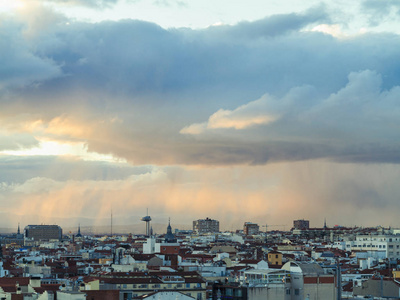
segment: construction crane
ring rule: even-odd
[[[263,228],[264,226],[267,233],[269,227],[286,227],[286,225],[271,225],[265,224],[267,225],[262,225]]]

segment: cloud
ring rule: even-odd
[[[231,146],[241,147],[244,162],[253,159],[253,163],[265,163],[269,161],[314,159],[321,158],[333,159],[339,161],[383,161],[399,163],[400,156],[394,151],[398,146],[398,133],[396,129],[399,125],[400,111],[400,104],[397,100],[400,96],[400,87],[396,86],[389,90],[382,90],[382,77],[375,72],[367,71],[351,73],[347,85],[335,93],[324,99],[316,98],[307,105],[299,95],[309,93],[309,100],[313,98],[313,88],[299,88],[291,91],[280,99],[273,99],[267,95],[240,107],[230,112],[219,111],[211,116],[208,123],[192,124],[182,129],[181,133],[199,135],[197,139],[210,144],[214,150],[216,141],[225,142],[224,148]],[[237,127],[246,124],[254,125],[257,123],[237,123],[233,120],[226,120],[232,116],[239,117],[240,121],[247,120],[272,120],[272,122],[261,122],[257,124],[261,128],[250,128],[243,132],[239,130],[247,127]],[[280,118],[270,118],[271,114],[280,116]],[[231,129],[236,129],[235,133],[226,133]],[[244,120],[242,114],[246,115]]]
[[[111,7],[116,4],[119,0],[44,0],[44,2],[53,3],[58,5],[79,6],[83,6],[95,8],[107,8]]]
[[[23,222],[39,221],[47,223],[56,221],[62,226],[71,226],[72,221],[78,223],[84,220],[86,225],[109,225],[109,216],[112,208],[116,225],[129,225],[138,224],[141,216],[145,211],[145,207],[149,207],[153,222],[166,224],[169,216],[177,224],[184,224],[183,228],[190,229],[193,220],[208,217],[220,220],[222,230],[237,230],[245,221],[283,225],[289,230],[294,219],[303,218],[311,220],[311,225],[317,227],[323,224],[324,217],[328,219],[328,224],[375,226],[379,224],[388,226],[396,224],[398,203],[395,196],[400,192],[397,183],[400,174],[397,166],[385,164],[338,164],[333,162],[315,161],[273,164],[262,166],[237,166],[229,168],[210,168],[150,167],[120,178],[76,179],[54,179],[50,176],[35,176],[18,183],[0,183],[2,211],[6,213],[0,225],[4,226],[9,222],[15,222],[16,216],[24,215]],[[385,215],[385,220],[376,219],[376,214]],[[55,166],[60,162],[53,161],[48,164]]]
[[[9,87],[21,87],[60,76],[61,72],[59,67],[51,58],[43,57],[32,51],[30,46],[21,35],[21,31],[13,24],[5,20],[0,23],[1,36],[0,43],[0,54],[2,67],[0,70],[0,92]]]
[[[268,124],[275,121],[280,117],[267,113],[267,108],[268,96],[263,97],[263,98],[253,101],[234,110],[227,110],[221,109],[210,116],[207,123],[193,124],[182,129],[179,133],[188,134],[198,134],[203,133],[207,129],[223,129],[232,128],[238,130],[240,130],[259,125]]]
[[[367,0],[361,1],[361,11],[369,16],[370,25],[375,26],[379,25],[381,23],[386,22],[389,20],[397,20],[398,16],[400,13],[400,1],[397,0],[389,1]]]
[[[319,23],[326,24],[329,18],[323,8],[319,8],[301,13],[272,16],[258,21],[198,30],[183,28],[164,29],[153,23],[131,20],[90,24],[72,21],[66,26],[62,18],[52,17],[50,23],[43,22],[42,30],[33,30],[37,35],[26,36],[24,29],[36,27],[27,23],[8,22],[15,45],[24,45],[22,54],[9,50],[10,67],[1,80],[8,94],[0,100],[2,108],[0,115],[1,122],[42,140],[73,141],[86,144],[89,151],[126,159],[133,164],[178,165],[213,165],[264,164],[269,162],[305,160],[324,158],[340,161],[399,162],[396,152],[398,104],[395,100],[398,92],[398,34],[367,34],[340,39],[318,32],[308,32]],[[36,124],[28,129],[19,125],[22,118],[25,125]],[[33,10],[34,15],[43,16],[45,12]]]
[[[224,35],[247,40],[251,40],[261,38],[265,38],[287,34],[291,32],[296,31],[312,24],[318,24],[330,21],[325,7],[323,4],[309,9],[303,13],[296,13],[276,15],[270,16],[263,19],[251,22],[244,21],[232,26],[232,25],[213,26],[209,28],[207,33],[212,35],[213,34],[217,35],[219,38]]]
[[[34,147],[38,145],[38,142],[32,135],[28,134],[23,134],[19,133],[11,135],[10,135],[9,131],[5,133],[0,130],[0,151],[3,150],[12,150],[25,149]]]
[[[157,6],[162,6],[169,7],[173,6],[182,7],[187,7],[188,5],[187,1],[182,1],[176,0],[170,1],[172,0],[156,0],[152,2],[154,3],[153,4]]]
[[[0,175],[0,181],[9,185],[21,184],[35,177],[48,178],[57,182],[62,182],[70,180],[77,181],[85,181],[89,180],[102,181],[123,180],[130,176],[150,173],[153,168],[152,166],[134,166],[124,163],[120,163],[100,161],[83,161],[70,156],[58,157],[54,155],[44,156],[26,156],[0,155],[0,167],[3,171]]]

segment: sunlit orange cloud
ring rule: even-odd
[[[45,133],[54,135],[59,136],[65,136],[73,138],[86,138],[92,134],[92,127],[86,124],[79,120],[65,116],[60,116],[53,119],[48,123]]]
[[[387,173],[380,179],[378,175],[370,177],[366,170],[367,166],[338,164],[316,161],[290,164],[279,164],[256,167],[210,168],[206,169],[164,168],[155,168],[152,172],[139,175],[134,175],[122,180],[104,181],[73,181],[59,182],[43,178],[37,178],[11,188],[2,196],[7,206],[2,209],[10,215],[23,215],[27,221],[31,216],[38,215],[43,222],[50,222],[60,221],[62,226],[71,226],[71,220],[84,219],[92,225],[102,225],[108,221],[112,209],[115,224],[137,224],[147,208],[155,223],[165,221],[170,216],[176,224],[184,224],[189,229],[193,220],[208,217],[220,220],[221,230],[235,230],[241,228],[246,221],[256,222],[262,225],[282,225],[274,229],[290,229],[293,221],[300,218],[309,219],[312,227],[321,227],[325,218],[331,224],[374,226],[382,224],[383,220],[374,218],[377,214],[385,216],[384,225],[396,226],[397,219],[396,198],[390,199],[391,194],[396,194],[398,190],[385,191],[388,179],[400,171],[385,165],[375,165],[378,174]],[[361,184],[363,181],[370,184],[382,199],[376,199],[376,194],[368,195]],[[347,191],[347,180],[352,180],[353,187]]]
[[[277,120],[278,116],[266,115],[267,114],[261,115],[250,115],[238,116],[232,115],[232,111],[226,110],[220,110],[210,116],[207,128],[217,129],[218,128],[234,128],[239,130],[247,128],[252,126],[271,123]]]

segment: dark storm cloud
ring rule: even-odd
[[[0,156],[0,181],[10,185],[19,184],[36,177],[40,174],[40,177],[46,177],[56,181],[63,181],[74,180],[78,181],[91,180],[107,181],[122,180],[134,175],[139,175],[148,173],[152,171],[152,167],[148,166],[132,166],[122,163],[114,164],[116,163],[101,162],[83,161],[65,158],[59,158],[55,156],[29,156],[25,157],[19,156],[5,156]]]
[[[33,52],[30,44],[22,38],[22,34],[23,26],[8,20],[4,20],[0,22],[0,58],[1,62],[0,73],[0,91],[9,86],[19,87],[43,81],[60,75],[61,73],[59,66],[49,57],[42,57]]]
[[[24,45],[27,57],[32,57],[44,66],[34,68],[40,72],[31,74],[29,66],[15,59],[11,65],[17,70],[22,69],[18,80],[13,79],[16,72],[9,71],[1,78],[3,87],[15,81],[20,83],[19,88],[10,90],[18,104],[8,102],[1,114],[25,114],[27,121],[42,120],[45,133],[54,139],[58,138],[85,141],[90,151],[112,154],[138,164],[263,164],[270,161],[301,160],[324,158],[342,161],[399,162],[394,150],[398,145],[399,94],[397,85],[400,77],[399,35],[393,34],[367,34],[341,39],[326,34],[304,30],[330,21],[322,7],[304,13],[274,16],[258,21],[198,30],[184,29],[164,29],[152,23],[130,20],[92,24],[71,22],[68,26],[59,22],[49,31],[31,31],[32,38],[26,39],[21,28],[13,28],[15,42]]]
[[[368,70],[363,72],[351,73],[347,85],[335,93],[325,98],[315,97],[313,90],[308,87],[291,91],[282,98],[275,98],[268,95],[233,110],[221,110],[212,115],[205,123],[193,124],[183,129],[181,133],[195,136],[197,140],[226,142],[225,148],[230,143],[242,145],[242,151],[248,149],[248,158],[254,158],[253,164],[262,164],[268,161],[287,161],[324,158],[329,158],[337,161],[370,162],[385,162],[400,163],[400,154],[396,149],[400,147],[398,128],[400,124],[400,87],[396,86],[389,90],[382,90],[382,80],[380,75]],[[258,124],[252,120],[260,120],[260,116],[273,116],[262,120]],[[262,145],[254,141],[265,141]],[[302,100],[308,98],[308,103]]]

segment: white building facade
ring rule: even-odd
[[[346,241],[346,251],[363,251],[368,252],[368,256],[373,257],[379,259],[385,259],[387,258],[393,260],[400,259],[400,235],[357,235],[354,241]]]

